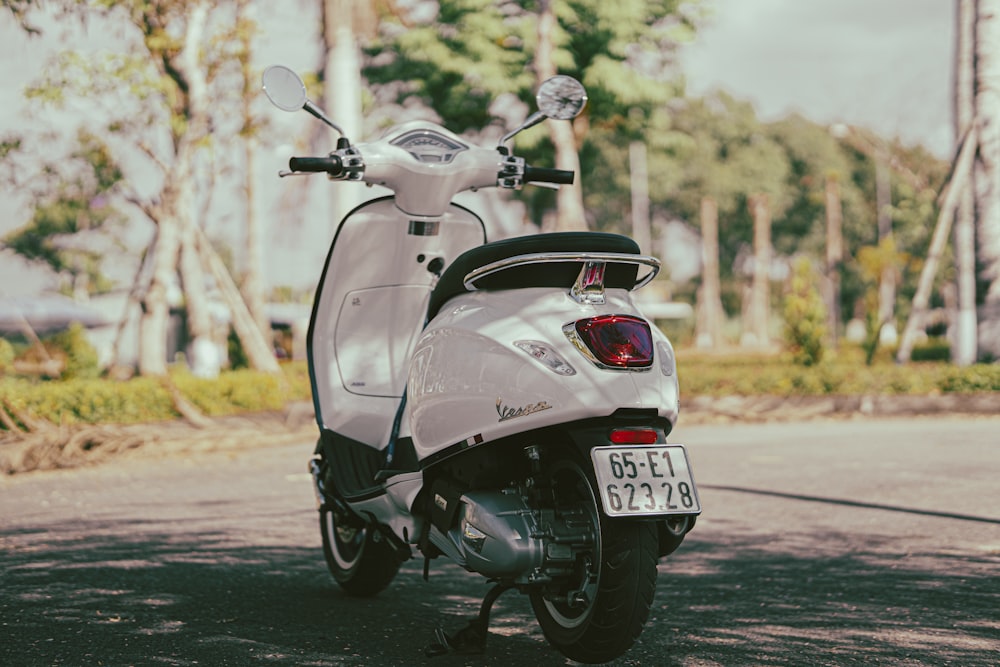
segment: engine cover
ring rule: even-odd
[[[572,513],[557,513],[530,508],[520,493],[513,488],[496,491],[473,491],[462,496],[458,525],[450,533],[451,540],[460,550],[466,569],[494,578],[512,579],[519,583],[540,583],[570,571],[580,548],[591,548],[595,541],[592,521],[579,519]]]

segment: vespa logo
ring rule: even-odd
[[[503,422],[512,419],[529,415],[541,411],[549,409],[553,407],[546,402],[542,401],[517,408],[512,408],[504,405],[501,398],[497,398],[496,407],[499,417],[499,422]]]

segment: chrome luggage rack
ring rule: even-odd
[[[574,284],[570,290],[570,295],[580,304],[597,305],[605,303],[605,271],[608,263],[623,264],[631,264],[648,267],[652,269],[634,283],[630,290],[639,289],[653,280],[660,270],[661,263],[655,257],[620,253],[566,252],[534,253],[515,256],[496,261],[473,270],[465,276],[463,284],[468,291],[477,291],[476,282],[488,276],[517,267],[534,264],[555,263],[572,263],[581,262],[583,266]]]

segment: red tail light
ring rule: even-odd
[[[653,444],[657,442],[658,435],[656,431],[652,429],[615,429],[610,432],[610,441],[614,444],[643,445]]]
[[[599,363],[612,368],[640,368],[652,366],[653,360],[653,342],[649,324],[643,319],[625,315],[602,315],[596,317],[580,320],[575,323],[575,330],[580,340],[593,355]]]

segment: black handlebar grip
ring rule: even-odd
[[[564,184],[568,185],[573,184],[575,173],[571,170],[564,170],[549,168],[542,168],[525,166],[524,173],[524,182],[541,182],[557,184]]]
[[[343,171],[341,158],[337,156],[330,156],[326,157],[292,157],[289,161],[289,167],[292,171],[303,172],[325,172],[335,176],[341,175]]]

